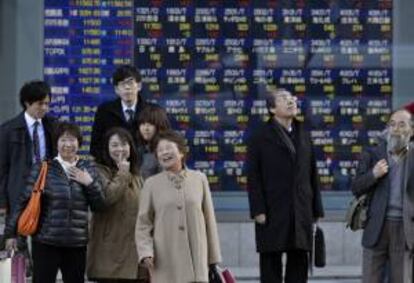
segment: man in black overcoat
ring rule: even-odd
[[[113,75],[113,83],[115,92],[118,97],[117,99],[102,103],[98,108],[95,117],[91,135],[90,154],[94,157],[99,159],[102,154],[102,146],[105,133],[112,127],[121,127],[128,130],[137,142],[137,133],[138,127],[137,118],[140,111],[144,108],[147,103],[143,100],[139,93],[142,88],[142,84],[141,77],[138,71],[134,66],[125,65],[117,68]]]
[[[50,87],[46,82],[40,81],[32,81],[25,84],[20,91],[20,101],[23,111],[15,117],[3,123],[0,127],[0,208],[6,209],[6,218],[11,215],[17,204],[18,199],[21,192],[25,187],[25,183],[26,177],[30,171],[32,164],[54,157],[56,152],[53,146],[54,119],[46,115],[49,109],[50,95]],[[21,247],[24,248],[24,241],[20,241]]]
[[[282,273],[282,254],[286,252],[287,260],[285,278],[285,283],[298,283],[307,282],[308,260],[308,253],[312,247],[312,236],[313,224],[318,218],[323,217],[323,210],[317,178],[317,172],[312,150],[312,145],[308,133],[304,131],[302,123],[294,119],[298,112],[296,98],[288,91],[284,89],[278,89],[270,92],[266,98],[266,102],[270,117],[251,137],[248,144],[247,169],[248,179],[248,192],[251,216],[255,221],[257,250],[260,254],[260,263],[261,283],[270,283],[283,282]]]

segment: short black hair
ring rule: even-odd
[[[68,122],[59,122],[56,127],[55,134],[55,148],[57,148],[57,145],[59,138],[65,134],[69,134],[73,136],[78,140],[79,147],[79,149],[83,141],[83,139],[82,134],[79,126],[76,124]]]
[[[154,144],[156,148],[161,140],[166,140],[174,143],[177,145],[179,152],[183,154],[183,165],[187,158],[188,153],[188,149],[186,139],[179,133],[173,130],[170,129],[165,131],[161,132],[156,136],[156,140]]]
[[[121,142],[125,142],[129,144],[130,148],[130,154],[129,158],[130,166],[130,172],[135,175],[138,175],[139,171],[138,164],[138,155],[133,138],[129,131],[123,128],[119,127],[113,127],[106,132],[104,137],[102,151],[100,155],[98,156],[96,161],[101,164],[108,167],[112,170],[116,170],[118,168],[114,160],[110,157],[109,150],[109,141],[112,136],[116,135],[120,138]]]
[[[24,110],[26,107],[25,103],[28,103],[30,105],[35,102],[44,100],[46,96],[50,96],[51,90],[49,84],[44,81],[38,80],[34,80],[25,83],[20,90],[20,103]]]
[[[113,85],[117,87],[118,83],[128,78],[133,77],[137,83],[141,82],[141,76],[137,68],[133,66],[129,65],[123,65],[119,67],[118,67],[113,74]]]

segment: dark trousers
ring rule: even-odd
[[[60,269],[64,283],[84,283],[85,279],[84,279],[86,259],[86,247],[57,247],[33,241],[32,245],[33,267],[33,283],[55,283],[58,270]]]
[[[285,279],[283,282],[283,267],[282,258],[283,252],[278,252],[260,253],[260,273],[261,283],[306,283],[308,278],[308,252],[303,250],[291,250],[286,252],[287,258],[285,274]]]
[[[363,276],[362,283],[379,283],[383,282],[385,275],[388,275],[389,282],[394,283],[398,283],[403,282],[405,253],[406,253],[404,229],[402,221],[394,221],[386,220],[383,226],[379,240],[375,247],[369,249],[364,247],[363,252]]]

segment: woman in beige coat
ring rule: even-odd
[[[218,236],[214,211],[208,183],[206,176],[200,172],[184,168],[186,146],[184,138],[173,131],[169,130],[160,134],[156,146],[156,154],[159,162],[164,171],[146,180],[140,199],[140,206],[136,228],[136,241],[140,261],[152,271],[152,283],[173,283],[208,282],[208,275],[209,265],[215,264],[221,261]]]
[[[146,271],[138,267],[138,256],[135,244],[134,231],[138,211],[139,195],[142,186],[142,182],[137,170],[137,156],[132,137],[127,131],[121,128],[113,128],[106,134],[103,147],[104,151],[98,160],[98,171],[102,179],[105,198],[106,209],[101,212],[93,213],[87,257],[87,273],[89,278],[102,283],[131,282],[147,282],[137,280],[146,276]]]

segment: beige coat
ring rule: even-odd
[[[107,209],[101,212],[93,213],[90,230],[90,239],[88,247],[87,262],[87,274],[89,278],[107,278],[130,279],[136,279],[138,275],[138,259],[137,250],[135,244],[134,231],[138,211],[139,195],[142,186],[142,182],[139,177],[135,177],[129,173],[117,173],[113,175],[108,167],[98,166],[98,171],[102,179]]]
[[[162,172],[147,179],[141,194],[139,211],[136,228],[136,239],[138,252],[140,260],[146,257],[153,257],[155,264],[152,283],[176,283],[199,282],[208,282],[208,264],[221,262],[221,258],[217,228],[212,200],[208,183],[206,176],[201,172],[187,169],[182,172],[184,176],[183,182],[179,185],[175,184],[169,177],[171,173]]]

